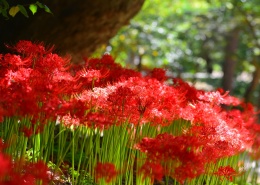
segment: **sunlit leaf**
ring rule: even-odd
[[[20,10],[20,8],[18,6],[14,6],[10,8],[9,13],[13,18]]]
[[[45,12],[50,13],[52,13],[50,9],[45,5],[44,4],[44,8]]]
[[[28,18],[29,17],[27,12],[23,5],[16,5],[19,7],[20,11],[24,16]]]
[[[39,8],[45,8],[43,4],[38,1],[35,3]]]
[[[47,6],[43,4],[38,1],[34,4],[36,5],[40,8],[44,9],[45,11],[45,12],[49,13],[53,14],[52,13],[48,6]]]
[[[33,15],[37,12],[37,5],[33,4],[32,3],[29,7],[29,8],[31,11]]]

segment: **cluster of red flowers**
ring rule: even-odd
[[[160,128],[171,125],[177,120],[186,120],[191,125],[176,136],[172,133],[162,133],[154,138],[144,137],[134,148],[146,154],[147,158],[139,172],[154,179],[160,180],[164,175],[168,175],[182,182],[187,179],[195,178],[202,174],[208,173],[206,168],[208,163],[215,162],[222,158],[231,156],[250,148],[254,141],[256,134],[260,129],[256,122],[255,113],[251,105],[245,104],[221,90],[210,92],[199,91],[180,79],[169,79],[163,69],[156,69],[144,78],[140,73],[130,69],[125,69],[115,63],[111,56],[105,55],[99,59],[85,59],[85,65],[73,65],[69,63],[69,59],[62,58],[52,52],[52,48],[47,49],[41,44],[34,44],[29,41],[20,41],[17,45],[11,48],[16,54],[0,55],[0,123],[7,117],[14,117],[22,118],[26,116],[31,118],[32,127],[20,129],[29,138],[37,121],[43,125],[48,121],[54,120],[69,126],[86,126],[90,128],[108,129],[113,125],[120,125],[126,122],[138,126],[148,123],[152,126]],[[97,178],[105,177],[107,183],[117,175],[115,168],[108,173],[102,169],[110,168],[112,164],[103,164],[99,163],[96,168],[96,174]],[[5,156],[1,155],[1,165],[13,165]],[[241,107],[226,110],[221,105]],[[229,179],[233,178],[231,173],[220,173]],[[0,170],[0,175],[8,172]],[[216,176],[221,172],[215,172]]]
[[[48,167],[43,163],[45,162],[39,161],[34,163],[25,161],[26,160],[19,159],[21,160],[12,160],[12,158],[1,151],[7,146],[4,146],[2,141],[1,139],[0,154],[0,185],[34,185],[41,181],[42,185],[47,185],[51,177],[49,177],[48,172]]]
[[[97,163],[96,167],[95,168],[96,174],[95,179],[96,177],[97,181],[101,178],[104,178],[107,183],[109,183],[117,176],[119,172],[116,169],[115,165],[111,163]]]
[[[222,166],[224,167],[220,167],[214,174],[215,175],[226,178],[230,181],[232,181],[233,177],[238,175],[238,174],[232,167],[228,166]]]

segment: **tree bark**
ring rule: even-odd
[[[56,48],[61,54],[68,53],[75,56],[80,55],[88,56],[98,48],[101,45],[108,42],[108,40],[114,36],[121,27],[128,24],[131,18],[139,12],[145,0],[111,0],[107,1],[101,0],[45,0],[41,0],[40,2],[47,5],[53,13],[53,15],[45,12],[41,9],[34,15],[29,14],[29,18],[24,17],[20,12],[13,18],[5,21],[2,16],[0,22],[0,51],[4,52],[4,44],[13,44],[22,39],[36,41],[41,41],[51,45],[55,44]],[[36,1],[26,0],[22,2],[19,1],[9,0],[10,5],[32,3]]]
[[[233,88],[234,79],[235,73],[235,69],[237,61],[235,56],[238,47],[239,39],[239,30],[237,29],[233,29],[229,34],[226,39],[227,40],[227,44],[225,50],[225,57],[223,65],[223,78],[222,85],[224,90],[232,92]]]
[[[255,71],[254,71],[252,80],[247,89],[244,96],[245,102],[252,102],[252,96],[254,91],[255,91],[259,84],[260,76],[260,65],[256,63],[258,62],[257,61],[253,62],[255,63]],[[259,103],[260,103],[260,96],[259,98]],[[260,104],[258,106],[259,108]]]

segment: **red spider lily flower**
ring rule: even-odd
[[[212,91],[210,92],[208,92],[200,93],[198,97],[199,97],[200,100],[207,102],[211,104],[215,104],[218,105],[223,104],[224,100],[225,93],[224,95],[221,95],[217,90],[216,92]]]
[[[134,95],[133,91],[128,87],[125,87],[119,86],[114,93],[110,94],[108,97],[108,101],[110,101],[113,105],[113,106],[117,105],[115,106],[124,107],[128,102],[126,101],[131,101],[131,99]]]
[[[9,46],[7,47],[12,48],[16,51],[22,54],[45,54],[46,52],[46,50],[44,46],[43,47],[43,43],[34,44],[30,41],[23,40],[19,41],[16,45],[12,47],[13,46]]]
[[[128,87],[125,87],[119,86],[115,91],[109,95],[107,100],[111,107],[110,110],[113,115],[118,115],[116,116],[121,117],[124,119],[124,116],[126,120],[131,114],[131,110],[132,112],[134,107],[136,107],[136,103],[134,99],[134,94],[132,90]],[[137,112],[137,108],[136,110],[135,114]]]
[[[234,176],[240,175],[237,173],[239,172],[237,172],[230,166],[220,166],[222,167],[218,167],[220,168],[215,172],[213,174],[220,177],[221,178],[225,178],[230,181],[232,181]]]
[[[103,113],[96,112],[92,112],[87,114],[84,120],[84,124],[91,128],[99,128],[101,130],[110,128],[114,123],[114,121],[111,116],[108,115]]]
[[[166,75],[166,71],[164,69],[158,68],[154,68],[151,73],[151,77],[156,79],[161,82],[162,82],[166,81],[168,77]]]
[[[116,169],[115,165],[111,163],[102,163],[98,162],[95,168],[95,177],[97,181],[101,178],[104,178],[106,182],[106,183],[110,183],[119,173]]]
[[[219,90],[219,88],[217,91],[205,92],[199,94],[199,99],[203,101],[205,101],[211,104],[219,105],[236,106],[240,104],[241,104],[241,100],[238,98],[231,96],[230,96],[228,91],[226,92],[225,93],[223,89]]]
[[[222,98],[224,98],[224,101],[222,102],[224,105],[233,106],[237,106],[241,104],[241,100],[239,98],[232,96],[228,95]]]
[[[41,181],[42,183],[40,184],[44,185],[48,184],[50,180],[48,174],[48,168],[46,164],[45,166],[45,162],[39,161],[35,163],[28,163],[22,160],[18,160],[20,161],[14,161],[12,162],[12,166],[9,168],[8,173],[4,174],[6,175],[2,179],[0,175],[0,184],[7,185],[14,185],[18,184],[25,185],[33,185],[37,184],[37,182]]]
[[[234,145],[230,139],[230,143],[229,141],[222,140],[224,141],[220,140],[218,141],[216,141],[213,146],[214,146],[215,152],[216,153],[218,154],[218,158],[223,157],[227,157],[237,154],[235,153],[239,153],[242,150],[240,146],[237,146],[235,143]]]
[[[1,153],[0,154],[0,167],[1,165],[0,172],[0,181],[1,183],[1,179],[7,175],[11,169],[12,165],[11,167],[11,159],[7,156]]]
[[[80,119],[75,117],[73,117],[69,114],[68,114],[66,115],[65,115],[61,117],[60,116],[57,120],[57,123],[60,123],[67,127],[72,129],[78,127],[80,124]]]
[[[30,128],[25,126],[23,128],[22,127],[20,131],[23,132],[25,137],[30,138],[33,134],[33,129],[31,126]]]
[[[141,151],[146,153],[148,158],[154,161],[172,161],[176,160],[184,164],[185,164],[191,161],[194,163],[202,165],[204,164],[204,159],[200,157],[204,155],[200,152],[197,151],[202,147],[205,142],[201,142],[198,138],[189,136],[174,136],[170,134],[165,133],[159,135],[154,138],[143,138],[142,141],[135,145],[135,148]]]
[[[211,137],[216,135],[217,133],[216,128],[212,126],[202,125],[204,126],[201,126],[195,125],[191,127],[190,132],[194,135],[200,138],[204,138],[205,136],[205,139],[209,139]]]
[[[145,99],[146,98],[137,97],[136,99],[138,107],[138,112],[139,110],[140,115],[144,115],[145,111],[150,107],[151,104],[152,106],[153,102],[152,98],[149,98],[149,97]]]
[[[80,99],[77,99],[73,98],[68,102],[60,102],[59,105],[58,115],[67,115],[68,113],[74,118],[83,119],[86,114],[86,110],[90,109],[88,103]]]
[[[232,131],[227,130],[228,134],[234,134],[233,139],[229,138],[228,140],[220,140],[219,141],[220,137],[225,138],[223,133],[219,133],[218,128],[211,127],[203,129],[198,126],[193,129],[187,130],[187,132],[183,134],[178,136],[174,136],[169,134],[161,134],[153,138],[144,138],[134,147],[142,152],[146,153],[147,159],[156,162],[163,162],[166,164],[173,164],[167,172],[174,178],[180,182],[183,182],[187,179],[192,179],[197,177],[201,175],[207,171],[205,164],[215,162],[221,158],[230,156],[236,154],[244,149],[241,145],[242,141],[238,139],[234,143],[233,141],[236,133],[232,133]]]
[[[240,104],[242,108],[242,118],[245,124],[245,128],[246,127],[250,129],[252,126],[253,125],[257,124],[258,117],[257,117],[260,112],[260,111],[256,111],[254,106],[250,103],[242,103]]]
[[[170,158],[170,159],[175,157],[175,152],[179,152],[178,146],[177,148],[173,148],[174,142],[175,137],[169,134],[165,133],[164,134],[160,134],[155,138],[143,138],[139,143],[135,145],[135,148],[141,151],[146,153],[148,158],[154,161],[159,161]]]
[[[225,93],[224,89],[220,88],[219,87],[216,91],[220,93],[222,96],[224,100],[222,103],[225,105],[229,105],[236,106],[242,103],[240,99],[233,96],[228,95],[229,92],[227,90]]]
[[[42,161],[37,161],[39,162],[29,164],[27,167],[27,173],[28,173],[34,177],[35,179],[39,179],[40,180],[45,184],[47,185],[48,181],[49,183],[48,169],[47,165]]]
[[[20,68],[20,69],[16,71],[10,70],[7,71],[5,75],[5,80],[6,86],[10,88],[13,84],[21,83],[25,83],[28,79],[29,78],[32,71],[32,69]],[[30,90],[29,88],[28,90]]]
[[[141,151],[146,153],[150,153],[151,152],[152,154],[152,150],[156,151],[156,147],[158,146],[159,142],[156,142],[158,141],[152,138],[148,138],[146,137],[142,139],[140,143],[139,141],[139,143],[135,145],[135,149],[137,149]],[[156,155],[155,152],[154,154]]]
[[[151,184],[153,184],[154,180],[158,180],[158,181],[162,180],[163,176],[164,176],[164,172],[163,168],[159,163],[155,163],[147,161],[146,161],[139,170],[138,173],[143,174],[143,180],[148,177],[149,178],[151,179]]]
[[[77,71],[74,79],[77,84],[78,82],[78,87],[77,91],[79,91],[87,89],[92,89],[99,86],[104,85],[103,81],[106,80],[106,79],[109,74],[109,70],[104,69],[98,70],[94,69],[90,69],[82,68],[82,69]]]
[[[105,77],[98,85],[99,86],[105,86],[109,83],[113,84],[112,83],[120,81],[121,79],[125,79],[126,80],[131,77],[141,77],[141,75],[139,72],[129,69],[125,69],[121,66],[118,64],[116,64],[114,60],[110,55],[106,54],[99,59],[96,58],[92,59],[85,58],[85,68],[88,69],[92,69],[104,71],[106,75],[106,79]],[[109,70],[109,73],[105,72]]]
[[[8,53],[7,55],[6,53],[1,61],[1,70],[9,69],[12,70],[16,70],[20,68],[21,67],[29,67],[31,64],[31,60],[30,56],[29,58],[23,58],[19,55],[13,55]]]
[[[41,111],[46,111],[46,115],[46,119],[53,116],[57,116],[54,113],[60,103],[56,99],[62,99],[62,95],[67,95],[74,90],[68,90],[68,84],[74,80],[71,76],[67,75],[70,73],[65,73],[66,69],[67,61],[55,54],[51,54],[51,50],[47,52],[42,45],[36,45],[26,41],[21,41],[13,48],[18,50],[18,52],[23,54],[20,56],[7,54],[1,58],[1,68],[6,68],[5,70],[1,70],[0,91],[6,93],[1,93],[0,103],[1,105],[1,116],[12,116],[15,114],[16,116],[33,115],[38,115]],[[58,104],[50,104],[50,102],[55,102]],[[50,108],[52,111],[47,112]],[[7,65],[2,66],[2,63]],[[59,82],[62,80],[63,83]]]
[[[198,95],[200,94],[198,93],[203,91],[199,91],[198,90],[191,86],[186,82],[185,83],[182,79],[178,78],[174,78],[173,81],[173,85],[174,87],[179,89],[179,91],[183,93],[184,95],[185,93],[185,97],[188,102],[193,102],[199,100]]]
[[[176,180],[182,184],[186,183],[184,182],[193,179],[199,176],[205,172],[204,167],[200,165],[198,166],[191,163],[190,164],[184,165],[182,165],[174,169],[174,171],[171,176],[172,177],[176,179]]]

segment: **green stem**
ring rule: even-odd
[[[71,173],[72,177],[72,184],[74,184],[74,165],[75,167],[74,160],[74,149],[75,145],[74,140],[74,131],[72,131],[72,146],[71,150],[72,154],[72,168],[71,166],[72,170],[72,175]]]

